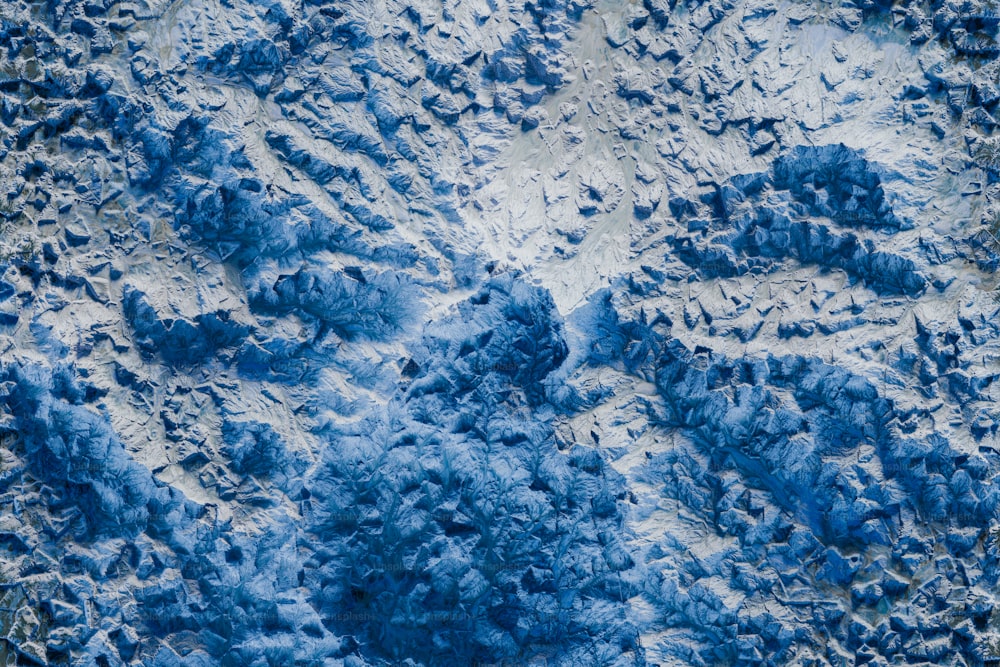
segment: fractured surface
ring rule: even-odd
[[[55,0],[0,5],[0,635],[8,664],[157,665],[551,664],[556,665],[980,665],[997,625],[998,532],[997,255],[988,229],[1000,219],[998,13],[990,2],[801,2],[427,1]]]

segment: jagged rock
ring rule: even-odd
[[[230,312],[222,310],[196,315],[193,320],[166,318],[160,316],[146,298],[145,294],[131,287],[126,287],[123,300],[123,314],[130,327],[137,346],[147,356],[159,355],[167,362],[175,364],[197,363],[216,353],[220,349],[233,347],[241,342],[247,335],[249,328],[235,319]]]
[[[20,662],[183,665],[547,662],[553,664],[875,664],[979,660],[994,602],[997,439],[991,360],[999,331],[990,292],[998,255],[987,233],[997,182],[995,13],[983,2],[778,8],[774,3],[437,3],[86,2],[0,7],[0,216],[0,335],[4,358],[0,422],[0,546],[7,555],[0,618]]]

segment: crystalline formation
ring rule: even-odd
[[[1000,222],[1000,10],[985,0],[698,1],[505,0],[7,0],[0,5],[0,664],[184,667],[530,664],[563,665],[979,665],[1000,652],[1000,444],[997,379],[1000,359],[997,232]]]

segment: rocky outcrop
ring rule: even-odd
[[[600,2],[198,2],[59,0],[0,6],[0,654],[30,665],[530,664],[581,665],[981,664],[995,625],[997,478],[995,225],[1000,152],[996,137],[996,15],[983,3]]]

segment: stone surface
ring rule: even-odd
[[[990,3],[610,2],[379,2],[9,1],[0,7],[0,655],[19,664],[205,666],[414,664],[697,665],[980,664],[995,642],[998,564],[997,255],[997,14]]]

